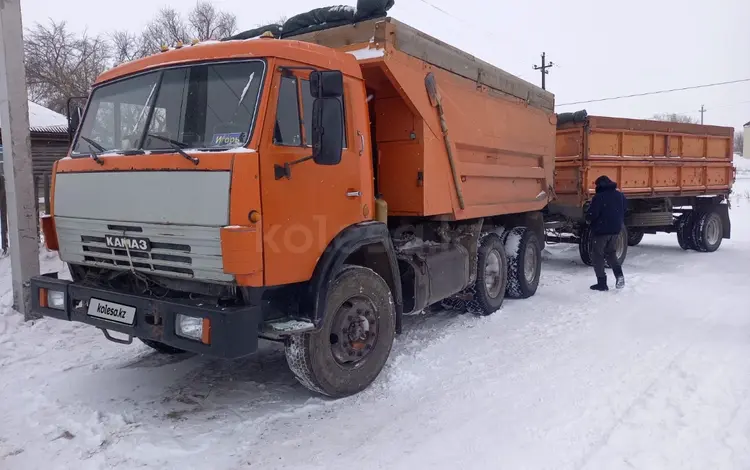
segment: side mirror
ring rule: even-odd
[[[72,97],[67,99],[67,108],[68,132],[69,140],[72,141],[81,122],[83,113],[83,105],[79,103],[73,103],[74,100],[85,100],[87,97]]]
[[[335,97],[316,98],[313,103],[312,124],[312,143],[313,159],[316,164],[323,165],[336,165],[340,163],[342,156],[343,128],[343,106],[341,101]]]
[[[310,75],[310,89],[311,95],[315,98],[338,98],[343,96],[343,74],[339,71],[313,71]]]
[[[80,124],[83,110],[78,106],[76,106],[73,111],[68,117],[68,132],[71,138],[74,136]]]

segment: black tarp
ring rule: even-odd
[[[241,40],[253,38],[261,35],[269,31],[273,34],[274,37],[278,38],[281,36],[282,28],[282,24],[271,24],[245,31],[229,37],[223,39],[224,41],[231,40]]]
[[[582,110],[574,112],[557,113],[557,125],[559,126],[570,122],[577,123],[584,122],[588,119],[588,115],[586,110]]]
[[[358,0],[357,7],[354,20],[357,22],[386,16],[388,10],[394,6],[395,0]]]
[[[316,31],[387,16],[387,11],[394,6],[395,0],[358,0],[356,9],[349,6],[340,5],[318,8],[291,17],[283,25],[277,24],[271,24],[245,31],[224,39],[225,40],[239,40],[257,37],[269,31],[277,38],[285,38]]]
[[[355,8],[341,5],[337,6],[318,8],[294,16],[290,18],[283,24],[282,31],[282,38],[295,35],[334,27],[354,23]]]

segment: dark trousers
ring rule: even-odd
[[[620,277],[623,273],[618,261],[616,252],[619,235],[598,235],[593,237],[592,243],[593,245],[592,261],[597,278],[606,278],[605,265],[605,258],[609,265],[612,269],[615,276]]]

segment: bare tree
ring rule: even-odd
[[[115,47],[116,57],[117,62],[134,59],[158,52],[162,46],[171,46],[182,41],[183,45],[195,39],[202,41],[209,40],[217,40],[232,35],[236,30],[236,16],[230,13],[218,11],[214,5],[208,1],[200,1],[188,14],[186,20],[173,8],[162,8],[139,36],[126,32],[119,32],[114,35],[119,40]]]
[[[110,37],[113,60],[115,65],[140,58],[148,55],[144,49],[142,38],[128,31],[115,31]]]
[[[194,37],[202,41],[220,39],[232,35],[235,31],[237,26],[236,16],[232,14],[224,12],[218,12],[214,6],[208,2],[199,2],[187,17]]]
[[[146,27],[140,37],[142,45],[143,54],[146,55],[157,52],[163,44],[170,46],[179,42],[186,43],[190,40],[187,24],[183,20],[175,9],[171,8],[163,8],[151,22]]]
[[[107,41],[99,36],[91,37],[84,33],[78,36],[68,31],[65,22],[51,21],[48,26],[37,24],[26,32],[24,44],[26,72],[30,98],[35,101],[59,112],[65,113],[68,98],[72,96],[84,96],[88,94],[89,88],[99,74],[109,66],[110,47]]]
[[[90,36],[85,32],[77,35],[68,30],[65,22],[52,22],[48,25],[37,24],[25,32],[25,57],[30,98],[58,112],[65,112],[68,96],[87,96],[90,86],[102,72],[111,66],[143,57],[158,52],[163,45],[172,46],[179,42],[188,43],[194,39],[202,40],[219,39],[232,35],[236,29],[236,17],[230,13],[218,11],[209,1],[200,0],[185,18],[175,8],[164,8],[148,23],[142,32],[117,31],[108,36]]]
[[[743,154],[744,146],[744,130],[735,131],[734,140],[734,152],[741,155]]]
[[[659,114],[654,114],[653,119],[661,121],[666,121],[678,123],[690,123],[695,124],[699,123],[698,119],[688,115],[673,113],[663,113]]]

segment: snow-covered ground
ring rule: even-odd
[[[0,469],[99,469],[110,468],[239,469],[420,468],[535,469],[750,469],[750,163],[742,160],[732,201],[733,237],[712,255],[681,251],[673,235],[646,236],[642,244],[630,250],[625,269],[628,283],[624,291],[590,292],[594,272],[580,263],[575,245],[547,247],[542,284],[535,298],[507,302],[501,311],[485,319],[445,312],[409,318],[385,371],[371,388],[355,397],[333,401],[313,397],[293,380],[279,346],[267,345],[254,357],[231,362],[198,357],[164,358],[141,345],[125,346],[110,343],[94,328],[44,319],[27,325],[10,309],[9,260],[0,260]],[[55,256],[45,255],[42,266],[51,271],[64,269]]]

